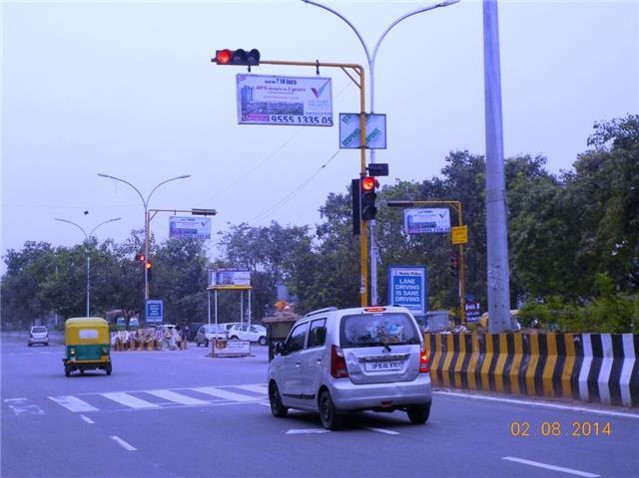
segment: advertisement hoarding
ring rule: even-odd
[[[211,235],[211,218],[182,217],[176,216],[171,216],[169,219],[169,237],[172,239],[177,238],[210,239]]]
[[[251,289],[250,278],[250,270],[226,269],[218,269],[216,270],[209,270],[209,289]]]
[[[404,209],[404,224],[406,233],[410,234],[450,232],[451,228],[450,223],[450,216],[449,209],[443,208],[435,209]]]
[[[332,97],[332,83],[330,78],[318,77],[292,77],[240,74],[236,76],[238,124],[258,124],[308,126],[333,126]]]

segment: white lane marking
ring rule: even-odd
[[[587,478],[596,478],[602,476],[600,475],[591,473],[558,466],[543,463],[514,457],[502,457],[502,459],[545,469],[562,472],[579,476]]]
[[[99,410],[88,403],[76,397],[72,396],[63,396],[51,397],[50,395],[49,399],[55,402],[73,412],[88,412],[97,411]]]
[[[111,436],[111,440],[112,439],[117,443],[124,448],[129,451],[136,451],[137,449],[128,443],[117,436]]]
[[[86,423],[91,424],[95,424],[95,422],[89,418],[84,415],[80,415],[81,419],[85,421]]]
[[[330,432],[330,430],[322,429],[291,429],[286,432],[286,434],[311,434],[326,433]]]
[[[144,392],[164,399],[173,402],[178,403],[184,405],[208,405],[209,402],[177,393],[170,390],[151,390]]]
[[[160,408],[160,406],[154,403],[149,402],[138,398],[127,393],[121,392],[113,392],[111,393],[105,393],[99,394],[107,398],[114,401],[131,408],[136,409],[149,409]]]
[[[34,404],[30,404],[28,398],[15,398],[13,399],[5,399],[4,402],[13,410],[16,415],[43,415],[46,413],[40,407]]]
[[[399,432],[383,429],[380,428],[366,427],[368,430],[380,433],[391,435],[397,435],[401,434]]]
[[[236,388],[248,391],[254,392],[259,394],[266,395],[267,393],[267,387],[268,386],[264,385],[254,384],[256,385],[245,385],[233,386],[233,388]]]
[[[457,397],[499,402],[504,403],[533,406],[571,411],[583,412],[591,414],[596,414],[620,417],[639,419],[639,414],[624,413],[612,411],[570,406],[522,400],[484,396],[452,392],[434,391],[433,394],[440,394],[443,396],[453,396]]]
[[[254,401],[264,399],[261,397],[253,397],[224,390],[214,387],[199,387],[190,389],[205,394],[233,401],[243,402]]]

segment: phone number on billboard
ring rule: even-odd
[[[273,124],[307,125],[313,126],[333,126],[333,121],[332,117],[308,115],[270,115],[269,122]]]

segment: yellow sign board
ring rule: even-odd
[[[465,225],[461,226],[455,226],[451,228],[451,242],[453,245],[466,244],[468,241],[468,227]]]

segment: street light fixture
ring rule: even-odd
[[[86,241],[85,250],[87,262],[86,294],[86,313],[87,317],[90,317],[90,255],[88,247],[90,239],[93,235],[96,229],[105,224],[121,220],[121,218],[117,217],[103,222],[94,227],[89,234],[78,224],[69,220],[64,219],[60,218],[54,218],[54,220],[67,223],[72,225],[80,229],[83,233],[85,237]]]
[[[149,260],[149,235],[148,212],[149,201],[153,193],[161,186],[169,182],[181,179],[185,179],[191,177],[191,175],[182,175],[162,181],[153,188],[145,199],[139,189],[129,182],[121,178],[106,174],[98,173],[98,176],[111,179],[122,182],[133,188],[140,198],[142,202],[144,209],[145,239],[145,258]],[[145,303],[149,299],[148,274],[148,270],[145,266],[144,273],[144,295]]]
[[[369,70],[370,82],[370,104],[371,114],[375,113],[374,112],[375,85],[374,74],[375,61],[378,50],[383,40],[392,28],[402,21],[410,17],[420,13],[455,4],[460,2],[460,0],[448,0],[417,9],[407,13],[399,17],[386,28],[378,40],[371,54],[362,36],[356,28],[346,17],[335,10],[327,6],[311,0],[301,0],[305,3],[317,6],[330,12],[342,19],[355,33],[363,47],[367,58]],[[370,252],[371,274],[371,304],[375,306],[378,302],[377,277],[377,249],[375,228],[376,220],[370,220]],[[370,149],[370,162],[375,164],[375,149]]]

